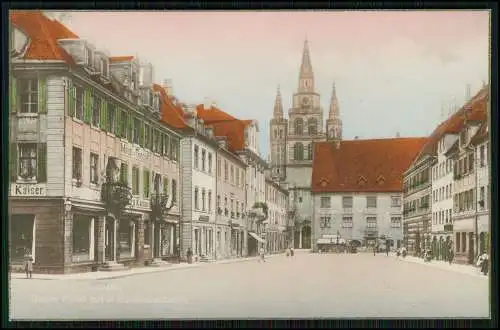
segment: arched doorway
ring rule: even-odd
[[[311,227],[309,226],[304,226],[302,229],[302,249],[311,249]]]

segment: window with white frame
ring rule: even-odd
[[[208,156],[208,173],[210,173],[211,175],[212,171],[212,153],[209,153]]]
[[[22,113],[38,113],[38,79],[19,79],[20,100],[21,104],[20,111]]]
[[[376,208],[377,206],[377,196],[367,196],[366,199],[367,205],[366,203],[367,208]]]
[[[205,211],[206,209],[206,199],[205,201],[206,193],[205,188],[203,188],[202,191],[201,200],[202,198],[202,211]]]
[[[351,216],[343,216],[342,219],[342,227],[347,228],[352,228],[353,226],[353,217]]]
[[[207,200],[208,208],[208,212],[211,212],[212,208],[212,202],[211,204],[212,198],[212,191],[210,190],[208,191]]]
[[[320,200],[321,204],[321,208],[330,208],[331,206],[331,200],[330,196],[322,196]]]
[[[391,207],[400,207],[401,205],[401,197],[397,196],[392,196],[391,199]]]
[[[77,180],[81,180],[82,176],[82,149],[77,147],[73,147],[72,152],[72,178]]]
[[[343,208],[352,208],[353,206],[353,197],[351,196],[343,196],[342,199]]]
[[[199,208],[199,189],[196,187],[194,191],[194,206],[195,210],[198,210]]]
[[[91,153],[90,156],[90,183],[97,184],[98,182],[98,175],[99,171],[98,167],[99,163],[99,157],[97,154],[93,153]]]
[[[202,155],[201,159],[201,163],[202,171],[206,171],[206,151],[207,150],[203,149],[202,150],[201,156]]]
[[[194,148],[194,168],[197,169],[198,169],[198,159],[199,149],[197,145],[195,145]]]
[[[28,180],[35,180],[37,176],[37,144],[33,143],[21,143],[17,146],[19,146],[19,162],[18,175],[21,179]]]
[[[373,216],[370,216],[366,218],[366,219],[367,228],[377,228],[377,217]]]
[[[320,217],[320,224],[321,228],[330,228],[331,226],[331,217],[329,216],[324,216]]]
[[[391,228],[400,228],[401,226],[401,217],[399,216],[392,216],[391,219]]]

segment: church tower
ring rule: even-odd
[[[286,148],[287,126],[287,121],[283,116],[283,109],[282,98],[279,86],[278,87],[274,106],[273,117],[270,122],[270,155],[271,177],[279,181],[284,181],[286,177]]]
[[[333,85],[330,105],[329,114],[326,124],[327,140],[331,142],[335,142],[337,147],[342,139],[342,122],[340,116],[338,101],[336,91],[335,82]]]

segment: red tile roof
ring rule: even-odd
[[[420,159],[425,155],[434,155],[436,152],[439,140],[446,134],[458,134],[463,127],[464,123],[464,114],[467,113],[468,120],[481,121],[485,120],[486,114],[486,105],[488,101],[489,87],[485,86],[468,102],[461,108],[446,120],[439,125],[430,136],[428,141],[421,151],[416,160]]]
[[[187,126],[183,118],[184,114],[182,108],[172,103],[171,98],[167,96],[166,92],[160,85],[154,84],[153,86],[153,90],[160,93],[161,105],[161,120],[167,124],[175,128],[182,129],[187,127]]]
[[[332,192],[401,192],[403,173],[409,166],[423,146],[427,142],[427,138],[393,138],[389,139],[351,140],[341,141],[338,150],[332,142],[321,142],[315,143],[311,184],[313,193]]]
[[[214,135],[220,137],[226,137],[228,142],[228,149],[234,152],[243,150],[245,147],[244,135],[245,129],[247,125],[243,121],[235,119],[235,120],[219,122],[211,125],[214,127]]]
[[[120,62],[131,61],[136,57],[134,56],[114,56],[109,58],[110,63]]]
[[[212,106],[208,109],[205,109],[203,104],[199,104],[196,108],[198,117],[204,120],[205,124],[211,124],[224,121],[229,121],[236,120],[236,118],[228,114],[220,109],[216,107]]]
[[[58,45],[57,40],[62,39],[78,39],[78,36],[68,29],[57,20],[52,20],[47,17],[40,11],[20,11],[16,10],[9,13],[9,18],[12,24],[18,28],[30,38],[30,43],[23,59],[50,60],[63,60],[70,64],[74,64],[74,60],[63,48]]]

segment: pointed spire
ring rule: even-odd
[[[300,77],[302,78],[307,77],[311,77],[313,76],[313,72],[311,63],[310,56],[308,41],[307,37],[305,38],[302,56],[302,60],[300,70]]]
[[[278,84],[274,108],[274,118],[278,119],[279,118],[283,118],[283,110],[282,99],[280,90],[280,86]]]
[[[335,81],[333,84],[332,91],[330,107],[329,112],[329,119],[340,119],[340,115],[338,101],[336,93]]]

